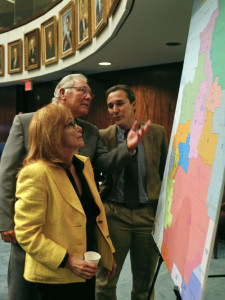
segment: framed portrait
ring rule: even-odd
[[[59,54],[60,58],[63,58],[75,52],[75,33],[74,20],[75,16],[74,9],[74,3],[75,2],[71,1],[61,10],[59,12]]]
[[[75,28],[76,32],[76,48],[79,49],[81,48],[90,42],[92,38],[91,32],[92,28],[91,23],[91,2],[87,0],[76,0],[76,10],[75,8],[76,14],[76,18],[75,16],[76,24]]]
[[[110,17],[113,13],[115,9],[117,6],[117,4],[121,1],[119,0],[108,0],[108,17]]]
[[[22,72],[22,40],[20,39],[7,44],[8,45],[8,73],[10,74]]]
[[[40,67],[40,34],[39,29],[36,29],[24,35],[24,41],[25,63],[25,70],[31,70]]]
[[[4,74],[4,45],[0,45],[0,76],[3,76]]]
[[[99,0],[92,0],[92,35],[94,36],[98,35],[105,26],[106,26],[107,22],[107,1]]]
[[[43,23],[41,25],[41,35],[42,63],[43,65],[47,65],[55,62],[58,61],[58,50],[57,31],[57,24],[56,17],[54,16],[49,19]]]

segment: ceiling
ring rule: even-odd
[[[125,69],[132,68],[183,61],[184,57],[189,27],[193,3],[193,0],[172,0],[168,1],[162,0],[134,0],[133,6],[125,22],[115,37],[103,48],[96,53],[76,65],[75,69],[86,73],[86,74]],[[97,65],[101,61],[110,61],[113,65],[102,67]],[[165,45],[169,42],[175,42],[182,44],[173,48]]]

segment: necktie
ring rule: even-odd
[[[139,195],[138,176],[138,163],[137,154],[133,156],[132,157],[132,161],[128,163],[124,169],[124,202],[129,209],[134,209],[138,206],[139,202]],[[125,140],[129,131],[125,131],[124,136]]]

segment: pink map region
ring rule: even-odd
[[[199,93],[198,91],[196,102],[194,114],[191,128],[190,137],[190,144],[189,159],[192,158],[197,158],[198,156],[198,152],[197,148],[198,144],[204,125],[206,114],[205,100],[206,98],[206,81],[205,81],[200,84]]]
[[[204,165],[201,158],[190,159],[189,164],[188,173],[185,173],[181,166],[177,167],[173,189],[173,195],[171,207],[172,221],[171,227],[164,228],[164,239],[162,249],[162,254],[166,257],[163,257],[169,271],[171,273],[174,262],[187,285],[192,272],[198,265],[201,264],[209,222],[209,217],[207,216],[208,208],[205,202],[207,198],[207,194],[212,168],[210,165]],[[201,187],[205,185],[205,189]],[[191,241],[196,241],[193,243],[189,242]],[[166,250],[170,248],[170,252]]]
[[[219,12],[219,8],[217,6],[217,8],[212,15],[208,24],[200,35],[200,45],[199,55],[205,52],[205,72],[207,84],[207,95],[209,92],[209,90],[211,86],[211,84],[213,80],[213,75],[210,57],[211,44],[212,40],[212,35],[216,20],[217,17]]]

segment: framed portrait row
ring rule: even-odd
[[[90,43],[93,37],[97,36],[107,24],[107,18],[111,16],[113,13],[120,0],[75,0],[69,2],[64,8],[59,11],[58,16],[58,23],[55,15],[41,24],[41,29],[37,28],[29,32],[24,35],[24,41],[21,39],[8,43],[8,73],[11,74],[22,72],[23,68],[23,42],[24,44],[24,69],[28,71],[39,68],[42,62],[44,66],[58,61],[58,57],[63,59],[72,54],[74,54],[76,49],[80,49]],[[0,45],[0,76],[5,75],[5,52],[4,45]]]

